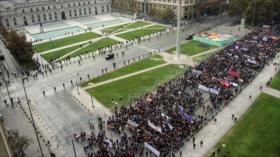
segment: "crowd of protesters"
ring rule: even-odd
[[[240,93],[242,89],[251,82],[257,75],[276,55],[280,47],[280,25],[274,25],[274,26],[258,28],[254,30],[243,38],[237,41],[211,57],[194,68],[189,69],[185,73],[158,87],[155,91],[146,93],[143,97],[136,99],[133,103],[127,107],[123,106],[119,109],[115,108],[115,114],[109,118],[106,125],[108,129],[121,136],[120,140],[115,141],[106,139],[104,131],[98,134],[99,143],[97,150],[94,155],[100,157],[105,157],[114,156],[112,157],[126,156],[131,157],[136,156],[145,156],[145,150],[144,148],[148,149],[157,156],[166,156],[173,155],[183,144],[185,139],[189,138],[205,124],[206,118],[204,115],[196,115],[195,113],[198,108],[206,109],[203,103],[205,98],[203,94],[208,93],[213,110],[217,110],[226,105],[235,97]],[[148,156],[149,152],[146,152],[146,156]]]

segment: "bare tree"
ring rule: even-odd
[[[12,131],[8,131],[7,138],[10,144],[12,152],[14,157],[25,157],[25,151],[28,147],[32,141],[33,140],[26,138],[28,137],[22,136],[20,136],[18,132],[19,131],[10,130]]]

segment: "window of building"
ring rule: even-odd
[[[102,4],[102,13],[104,13],[104,6]]]
[[[99,14],[98,13],[96,5],[95,8],[95,15]]]
[[[89,6],[89,10],[88,8],[89,11],[89,14],[91,14],[91,8]]]
[[[107,12],[109,12],[109,5],[107,5]]]
[[[71,7],[70,3],[68,3],[68,7]]]
[[[39,11],[39,8],[36,8],[36,11]]]
[[[84,8],[84,15],[88,14],[86,12],[86,8]]]
[[[79,9],[79,15],[81,16],[82,15],[82,11],[80,7]]]
[[[35,19],[34,15],[31,16],[32,19],[32,23],[35,23]]]
[[[13,17],[14,25],[16,26],[17,25],[17,21],[15,17]]]
[[[43,12],[45,9],[43,6],[42,8]]]
[[[52,20],[52,15],[53,14],[49,13],[49,20]]]
[[[43,17],[44,21],[46,21],[46,14],[44,12]]]
[[[25,11],[26,10],[22,9],[22,13],[25,13]]]
[[[49,11],[51,9],[49,5],[48,8]]]
[[[33,10],[34,9],[30,8],[30,12],[33,12]]]

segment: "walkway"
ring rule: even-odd
[[[272,88],[267,87],[264,91],[265,93],[271,95],[280,99],[280,91]]]
[[[195,135],[197,148],[193,151],[193,145],[192,140],[186,142],[181,150],[184,157],[200,157],[207,156],[209,153],[224,136],[234,126],[234,122],[231,119],[231,115],[235,113],[235,116],[240,117],[247,111],[254,101],[263,91],[260,90],[260,85],[266,88],[262,89],[265,91],[269,91],[265,86],[268,80],[275,75],[276,75],[277,71],[275,71],[275,66],[271,64],[263,69],[263,70],[250,85],[249,85],[226,107],[216,116],[217,120],[216,124],[212,121],[210,122],[204,127]],[[201,139],[204,142],[203,147],[199,147],[199,142]],[[280,63],[280,57],[276,59],[272,62]],[[252,96],[252,100],[248,99],[250,94]]]

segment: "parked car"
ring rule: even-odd
[[[193,33],[190,34],[184,39],[188,40],[192,40],[194,35]]]
[[[106,55],[105,58],[107,60],[113,59],[114,58],[114,54],[112,53],[110,53]]]

